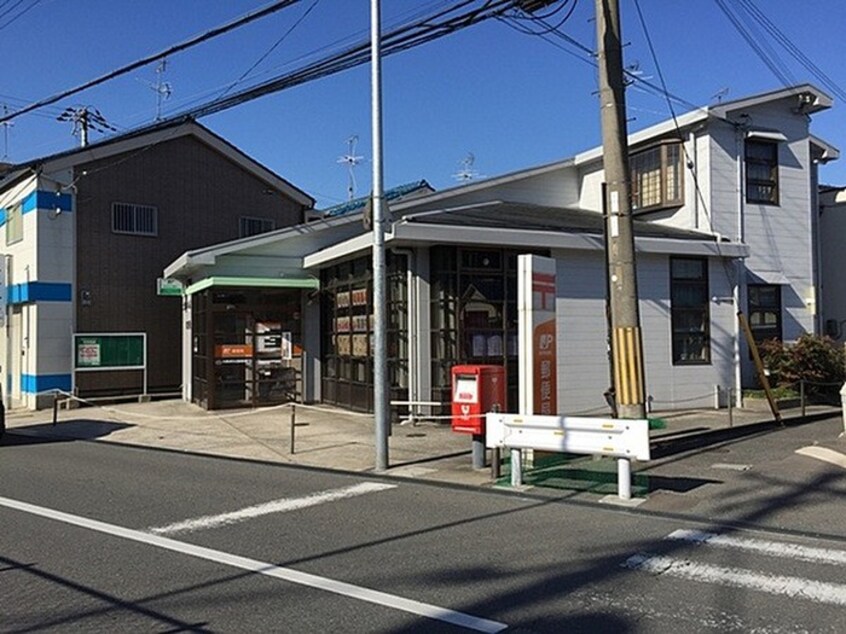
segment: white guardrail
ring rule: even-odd
[[[649,423],[644,419],[620,419],[543,415],[526,415],[495,413],[487,413],[486,418],[486,446],[490,448],[533,449],[544,451],[608,456],[646,461],[650,460]]]
[[[616,457],[618,468],[618,495],[621,500],[631,500],[631,459],[650,461],[649,430],[649,421],[644,419],[620,419],[488,413],[486,417],[486,446],[494,449],[511,448],[511,486],[522,486],[522,449]]]

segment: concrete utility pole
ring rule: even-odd
[[[632,221],[622,54],[618,0],[596,0],[596,12],[601,119],[603,143],[603,157],[606,185],[604,208],[606,215],[606,238],[608,246],[608,265],[612,360],[617,410],[620,418],[642,419],[646,417],[644,377]]]
[[[380,0],[371,0],[371,63],[373,171],[372,213],[373,241],[372,257],[373,279],[373,307],[374,313],[373,336],[373,363],[376,472],[387,470],[389,461],[388,450],[389,422],[388,399],[386,293],[386,264],[383,197],[381,90],[381,35]]]

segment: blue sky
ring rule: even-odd
[[[550,41],[520,33],[502,22],[488,21],[383,61],[385,187],[426,179],[437,189],[453,186],[468,152],[475,156],[474,170],[481,176],[492,176],[565,158],[601,144],[597,98],[597,73],[585,54],[555,37]],[[76,85],[267,4],[259,0],[0,0],[0,103],[14,107]],[[366,158],[355,169],[358,195],[370,191],[370,67],[364,66],[274,94],[203,119],[202,123],[328,206],[347,199],[347,169],[338,163],[352,134],[359,137],[356,153]],[[727,88],[726,100],[784,86],[735,30],[715,0],[638,0],[658,61],[653,61],[634,0],[620,0],[626,65],[635,65],[652,83],[659,84],[659,66],[670,92],[696,105],[709,105]],[[309,10],[308,14],[239,88],[300,66],[304,55],[368,37],[370,0],[302,0],[299,4],[170,58],[165,78],[174,91],[164,105],[165,116],[216,95],[245,72]],[[121,130],[152,122],[156,113],[155,64],[32,114],[19,117],[0,140],[0,154],[15,163],[75,146],[69,124],[54,120],[65,106],[92,105]],[[772,22],[844,91],[846,84],[843,44],[846,4],[842,0],[753,0]],[[626,92],[631,132],[670,117],[666,100],[633,86]],[[568,0],[577,5],[560,30],[586,47],[595,48],[594,0]],[[846,108],[835,99],[835,108],[814,117],[811,131],[842,150],[846,150]],[[383,23],[387,28],[417,13],[450,4],[442,0],[383,0]],[[776,64],[794,81],[822,84],[772,40],[756,39],[779,55]],[[821,168],[822,182],[846,186],[845,158]],[[728,7],[739,8],[741,0],[722,0]],[[676,104],[677,114],[690,109]]]

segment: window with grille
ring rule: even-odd
[[[152,236],[158,236],[157,215],[157,208],[153,206],[127,203],[112,203],[112,233]]]
[[[671,258],[671,319],[673,364],[704,364],[710,362],[708,263],[705,258]]]
[[[745,144],[746,172],[746,202],[770,204],[777,205],[779,201],[778,182],[778,143],[755,140],[747,140]]]
[[[241,217],[239,220],[239,237],[242,238],[271,231],[275,229],[275,222],[271,219],[252,217]]]
[[[682,152],[681,143],[673,142],[656,146],[640,152],[633,153],[630,158],[630,165],[632,185],[632,210],[655,209],[683,205],[683,187]]]
[[[23,240],[23,226],[22,205],[19,203],[7,209],[6,216],[6,244],[10,245]]]

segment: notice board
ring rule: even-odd
[[[74,369],[79,370],[105,370],[128,369],[144,369],[146,364],[146,333],[97,333],[95,334],[74,334]]]

